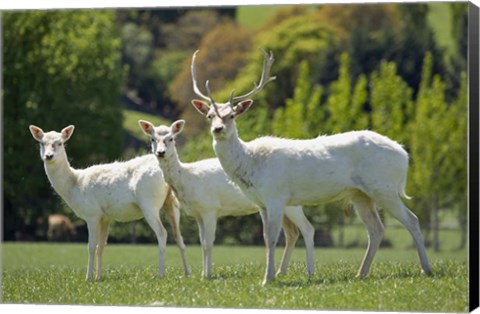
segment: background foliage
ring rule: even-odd
[[[358,129],[370,129],[386,135],[401,143],[410,154],[411,163],[407,193],[414,197],[408,204],[419,217],[429,242],[437,249],[441,249],[440,228],[455,227],[466,232],[467,150],[467,102],[466,57],[467,3],[420,3],[411,5],[397,4],[369,4],[312,6],[181,9],[10,12],[4,13],[4,130],[5,146],[4,213],[5,239],[43,239],[41,222],[52,212],[63,212],[73,218],[71,211],[64,207],[49,185],[27,126],[32,123],[49,130],[58,130],[69,124],[76,124],[76,131],[67,148],[73,167],[80,167],[146,153],[148,149],[146,138],[137,129],[136,120],[162,118],[155,123],[168,123],[181,117],[188,121],[179,145],[180,158],[186,162],[214,156],[206,122],[188,105],[193,97],[190,75],[191,56],[198,48],[197,69],[200,82],[210,79],[216,100],[225,101],[233,88],[238,94],[248,91],[259,78],[262,58],[258,48],[273,52],[276,60],[271,72],[278,78],[255,97],[254,107],[238,121],[239,133],[245,141],[264,135],[306,138]],[[341,231],[345,225],[358,222],[347,207],[345,215],[340,203],[305,209],[317,230],[317,244],[348,246]],[[217,243],[263,244],[259,215],[221,219],[217,233]],[[153,241],[154,236],[144,222],[140,221],[132,225],[116,224],[111,229],[111,241]],[[182,219],[183,234],[188,243],[198,243],[195,220],[184,215]],[[458,245],[465,245],[465,235]],[[390,217],[381,217],[390,224]]]
[[[38,146],[32,138],[28,128],[29,124],[34,124],[46,130],[58,130],[70,124],[76,125],[76,132],[68,146],[68,151],[76,167],[84,167],[97,162],[114,159],[122,153],[122,114],[118,101],[125,75],[120,59],[120,38],[114,21],[115,11],[82,11],[5,13],[3,17],[4,29],[3,69],[4,87],[3,95],[4,111],[4,189],[4,213],[5,239],[12,239],[16,233],[25,233],[23,229],[33,226],[48,214],[58,211],[61,202],[52,192],[45,175],[38,153]],[[28,237],[36,236],[29,231]]]

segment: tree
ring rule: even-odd
[[[171,51],[177,51],[190,50],[194,47],[198,47],[203,39],[203,37],[219,25],[232,19],[221,16],[216,10],[198,9],[194,10],[188,10],[174,23],[165,24],[162,28],[161,36],[164,41],[166,50]]]
[[[197,47],[202,40],[204,34],[208,33],[220,23],[230,19],[235,9],[151,9],[147,10],[118,10],[116,19],[122,34],[122,61],[129,67],[127,85],[125,89],[126,103],[135,106],[137,110],[160,114],[172,119],[180,113],[183,108],[179,108],[169,93],[169,86],[180,70],[183,63],[193,52],[192,47]]]
[[[445,65],[443,61],[444,51],[439,48],[435,40],[434,32],[427,19],[429,10],[428,4],[423,3],[419,3],[414,5],[399,5],[398,8],[401,14],[403,25],[395,43],[403,48],[392,51],[392,58],[387,60],[394,61],[398,67],[398,73],[413,90],[413,95],[416,95],[420,87],[421,82],[420,69],[422,69],[424,57],[427,53],[432,55],[432,73],[437,74],[443,77],[446,72]],[[391,46],[396,48],[396,45]]]
[[[379,70],[372,73],[370,80],[371,89],[370,94],[371,118],[372,129],[401,143],[407,143],[411,137],[409,131],[407,122],[411,115],[412,105],[412,90],[402,78],[397,73],[397,65],[392,62],[382,62]]]
[[[286,100],[285,107],[280,107],[275,110],[274,116],[272,122],[272,130],[274,135],[289,138],[308,138],[317,136],[320,123],[324,118],[324,109],[320,105],[320,101],[322,90],[320,85],[312,86],[309,80],[310,76],[310,69],[307,62],[303,61],[300,66],[297,82],[294,91],[293,97]]]
[[[448,204],[456,210],[459,225],[462,235],[459,246],[460,250],[465,247],[467,240],[467,231],[468,215],[467,196],[468,160],[468,135],[468,120],[467,116],[468,108],[468,85],[466,73],[464,71],[461,76],[460,87],[456,98],[451,104],[449,108],[449,118],[453,132],[450,133],[450,140],[447,158],[449,172],[446,176],[453,179],[455,183],[448,186],[447,190],[451,196],[448,200]],[[472,190],[470,193],[474,193]]]
[[[439,217],[439,211],[444,208],[455,205],[465,207],[466,199],[466,136],[467,132],[466,123],[466,92],[465,85],[455,104],[446,104],[446,85],[438,75],[432,75],[432,54],[426,54],[422,72],[422,79],[415,104],[410,147],[413,164],[411,174],[414,199],[417,207],[424,208],[423,216],[431,223],[429,227],[433,232],[433,246],[435,250],[440,250],[440,245],[438,237]]]
[[[454,43],[454,48],[452,53],[450,56],[448,66],[448,74],[445,79],[449,87],[448,90],[447,99],[452,99],[456,97],[456,92],[461,89],[462,79],[463,79],[461,74],[467,70],[468,60],[467,61],[468,41],[468,3],[464,2],[457,2],[455,3],[449,3],[450,13],[452,20],[452,26],[451,37]]]
[[[324,85],[336,78],[338,71],[338,62],[339,44],[344,34],[335,28],[319,21],[313,13],[288,19],[267,31],[257,35],[254,42],[256,47],[261,47],[267,51],[272,51],[276,59],[272,72],[277,78],[268,88],[270,92],[263,97],[273,109],[284,106],[284,99],[292,97],[295,85],[295,79],[298,75],[300,62],[306,60],[310,68],[310,81],[317,84]],[[262,65],[262,55],[255,50],[249,63],[240,74],[235,83],[239,93],[250,89],[253,82],[257,81]]]
[[[69,124],[75,124],[77,131],[68,148],[74,166],[80,167],[118,157],[122,148],[122,118],[119,103],[120,88],[125,74],[120,63],[120,41],[115,27],[113,11],[87,11],[51,11],[7,12],[3,15],[4,29],[4,165],[6,170],[4,180],[4,213],[5,239],[13,239],[15,231],[23,229],[26,224],[35,224],[38,217],[60,210],[61,202],[53,195],[38,154],[38,148],[28,129],[29,124],[35,124],[47,130],[59,130]]]
[[[285,107],[285,99],[297,97],[293,95],[296,84],[296,79],[299,75],[299,65],[304,61],[308,63],[309,70],[308,81],[312,85],[325,83],[335,78],[338,58],[337,53],[339,49],[338,43],[342,34],[337,32],[335,28],[319,23],[314,14],[309,13],[299,16],[295,13],[292,18],[279,19],[279,24],[269,26],[253,36],[252,47],[260,47],[267,51],[272,51],[276,59],[271,73],[278,78],[266,86],[264,90],[255,97],[255,115],[248,115],[237,124],[242,133],[242,138],[249,140],[262,135],[268,135],[271,131],[271,122],[275,109]],[[258,81],[262,70],[263,55],[256,49],[249,49],[246,54],[245,64],[226,88],[217,92],[214,96],[219,99],[227,100],[232,89],[235,89],[237,95],[250,91],[253,83]]]
[[[379,67],[380,62],[384,60],[396,63],[398,73],[413,90],[414,94],[416,94],[420,80],[419,74],[422,64],[423,57],[428,50],[434,55],[433,72],[444,75],[446,70],[443,61],[443,51],[439,49],[435,41],[434,33],[427,20],[429,9],[428,4],[350,4],[348,5],[321,6],[317,14],[319,20],[326,24],[339,28],[346,34],[342,44],[351,59],[351,74],[354,81],[362,73],[368,76]]]

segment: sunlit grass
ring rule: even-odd
[[[340,250],[336,249],[315,249],[316,275],[309,281],[305,273],[305,253],[303,248],[296,248],[288,275],[276,279],[274,283],[263,288],[260,284],[263,275],[265,250],[261,247],[214,246],[214,277],[210,280],[201,279],[201,249],[197,246],[188,246],[187,257],[193,274],[188,279],[184,276],[177,247],[173,246],[167,248],[166,274],[164,279],[156,279],[157,245],[109,245],[104,254],[104,280],[95,283],[85,281],[87,254],[86,245],[54,244],[6,244],[2,247],[3,267],[2,302],[10,303],[65,304],[143,305],[201,307],[313,309],[458,312],[467,310],[468,294],[467,259],[465,251],[435,253],[428,251],[434,273],[432,277],[422,275],[415,251],[403,249],[381,249],[376,256],[369,278],[362,280],[354,278],[363,254],[363,249]],[[281,254],[281,247],[277,252],[277,260]]]

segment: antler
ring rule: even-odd
[[[196,94],[205,100],[209,101],[213,106],[216,113],[219,116],[218,108],[211,94],[211,91],[209,87],[209,83],[208,79],[205,84],[206,91],[207,89],[208,96],[204,95],[200,90],[198,87],[197,82],[196,73],[195,62],[196,56],[199,51],[200,50],[196,50],[193,55],[192,57],[191,72],[192,77],[193,87],[195,94]]]
[[[234,91],[232,91],[229,102],[230,105],[233,106],[233,104],[244,100],[249,98],[263,89],[264,86],[271,81],[275,80],[277,76],[272,76],[268,77],[271,68],[275,60],[272,51],[269,55],[264,49],[260,49],[264,57],[263,67],[262,72],[261,78],[259,83],[254,83],[254,89],[246,94],[237,97],[233,97]]]
[[[208,99],[212,105],[218,117],[220,117],[220,115],[217,104],[216,103],[213,98],[209,85],[209,80],[207,80],[205,85],[207,92],[209,98]]]
[[[210,99],[210,98],[202,93],[198,87],[197,82],[196,75],[195,62],[196,56],[199,51],[200,50],[196,50],[193,55],[192,57],[191,72],[192,77],[193,87],[195,94],[196,94],[205,100],[209,101]],[[205,84],[208,84],[208,80],[207,83]]]
[[[269,76],[270,71],[273,64],[275,60],[272,51],[269,55],[264,49],[260,49],[264,57],[263,67],[262,72],[261,78],[259,83],[254,83],[254,89],[246,94],[240,96],[234,97],[235,90],[232,90],[229,100],[228,105],[233,108],[233,104],[244,100],[249,98],[263,89],[266,84],[276,79],[276,76]],[[196,50],[192,57],[191,72],[194,92],[199,96],[205,100],[209,101],[213,105],[214,109],[219,117],[218,107],[213,98],[209,86],[209,81],[207,80],[205,85],[208,95],[203,94],[200,90],[197,84],[196,72],[195,65],[196,54],[200,51]]]

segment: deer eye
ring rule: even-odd
[[[151,138],[151,142],[153,143],[157,141],[153,138]]]
[[[229,118],[232,119],[236,118],[235,117],[235,114],[231,114]]]
[[[173,142],[173,137],[168,140],[169,142]]]
[[[210,120],[212,120],[214,118],[214,114],[210,114],[206,117]]]

